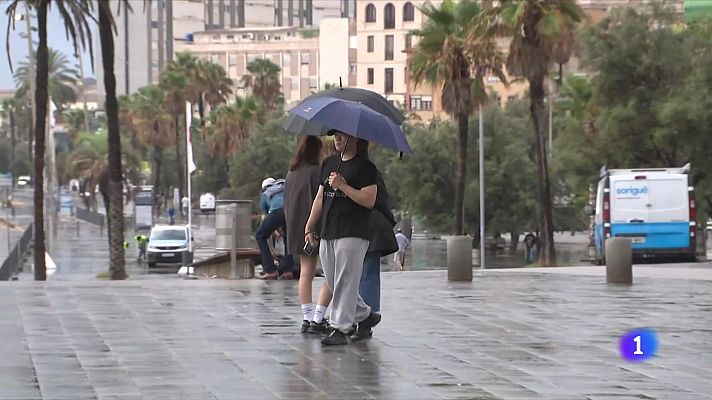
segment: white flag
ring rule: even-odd
[[[193,156],[192,143],[191,127],[192,117],[192,108],[190,102],[186,102],[186,135],[187,145],[186,149],[187,163],[188,173],[192,174],[197,168],[195,164]]]

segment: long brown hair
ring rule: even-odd
[[[322,142],[318,137],[312,136],[302,136],[299,141],[296,153],[289,166],[289,171],[295,171],[303,163],[310,165],[319,165],[321,156]]]
[[[370,160],[369,153],[369,141],[362,139],[359,138],[357,141],[357,155],[366,159]]]

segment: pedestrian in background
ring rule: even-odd
[[[368,158],[358,154],[356,137],[333,130],[335,148],[341,153],[323,160],[321,172],[320,186],[305,228],[305,240],[312,245],[316,243],[315,229],[320,219],[321,225],[319,247],[319,254],[326,279],[333,295],[331,317],[329,321],[331,332],[321,340],[323,345],[344,345],[348,343],[347,335],[356,322],[356,332],[351,340],[362,337],[361,332],[370,332],[371,328],[379,323],[381,318],[380,314],[371,311],[357,292],[363,267],[363,261],[369,246],[371,213],[376,201],[377,193],[377,170]]]
[[[285,183],[284,194],[284,209],[287,232],[294,233],[304,232],[311,208],[320,186],[320,174],[321,154],[323,145],[320,138],[312,136],[303,136],[299,140],[296,152],[290,164]],[[315,310],[312,293],[312,285],[317,263],[318,253],[306,254],[304,249],[305,241],[297,235],[290,233],[286,244],[288,253],[294,256],[299,255],[300,272],[299,277],[298,294],[303,318],[301,332],[306,333],[309,329],[314,318]],[[322,318],[327,308],[317,306]]]
[[[169,220],[169,225],[174,225],[175,221],[175,210],[172,206],[168,208],[167,212]]]
[[[278,271],[275,265],[273,251],[268,243],[270,238],[280,227],[285,228],[284,236],[288,240],[289,235],[285,227],[286,223],[284,209],[284,179],[276,180],[270,177],[262,182],[262,192],[260,207],[262,215],[262,221],[255,235],[256,240],[261,254],[261,262],[264,273],[259,279],[272,280],[280,279],[280,274],[282,279],[293,279],[293,271],[292,273],[293,261],[292,256],[287,251],[279,267],[280,271]]]
[[[394,261],[396,265],[400,271],[405,271],[405,258],[407,249],[410,245],[410,241],[407,236],[403,233],[402,229],[398,229],[395,236],[397,243],[398,247],[398,251],[394,254]]]
[[[137,259],[137,261],[145,261],[146,259],[146,252],[148,241],[148,237],[144,235],[140,234],[139,234],[135,236],[135,238],[139,252]]]
[[[525,254],[526,262],[529,264],[533,263],[536,257],[536,248],[538,240],[537,240],[536,236],[529,232],[524,236],[523,242],[525,246]]]

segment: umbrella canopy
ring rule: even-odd
[[[362,139],[378,143],[390,148],[406,153],[413,153],[403,132],[390,118],[377,112],[361,103],[324,96],[307,98],[290,111],[290,119],[292,115],[305,119],[304,126],[321,126],[320,133],[312,133],[312,135],[320,135],[322,131],[337,130]]]
[[[388,117],[397,125],[401,125],[406,119],[401,112],[380,94],[365,89],[355,88],[338,88],[324,91],[314,94],[303,100],[305,101],[320,97],[328,97],[362,103],[375,111]],[[283,126],[287,131],[298,134],[317,135],[324,135],[330,130],[316,123],[307,121],[302,117],[295,114],[290,114]]]
[[[405,121],[405,117],[397,108],[381,95],[375,92],[359,88],[337,88],[315,93],[308,98],[321,97],[330,97],[338,99],[347,100],[361,103],[375,111],[391,119],[396,125],[400,125]]]

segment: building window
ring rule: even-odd
[[[414,21],[414,16],[415,12],[413,4],[410,2],[408,2],[404,4],[403,9],[403,21],[406,22],[410,22]]]
[[[390,94],[394,92],[394,72],[393,68],[385,68],[385,84],[384,91],[386,94]]]
[[[283,52],[285,53],[282,53],[282,63],[284,67],[290,67],[291,65],[291,53],[287,52]]]
[[[248,54],[247,57],[247,64],[248,64],[258,59],[258,56],[254,54]]]
[[[384,11],[384,29],[395,29],[395,7],[390,3],[389,3],[385,6]]]
[[[371,35],[367,37],[367,52],[369,53],[373,53],[374,51],[374,46],[375,40],[374,36]]]
[[[350,75],[356,75],[357,73],[357,64],[351,63],[349,66],[349,71]]]
[[[431,111],[432,109],[432,99],[430,98],[423,98],[421,102],[421,106],[423,111]]]
[[[410,110],[415,111],[432,111],[432,98],[429,96],[422,96],[424,97],[416,96],[412,96],[410,99]]]
[[[220,58],[218,54],[211,54],[210,59],[211,62],[216,64],[220,64]]]
[[[376,7],[372,4],[368,4],[366,7],[366,13],[365,11],[366,18],[366,22],[368,22],[372,23],[376,22]]]
[[[318,89],[318,85],[317,80],[316,78],[309,78],[309,85],[311,90],[316,90]]]
[[[307,52],[302,52],[301,55],[301,65],[306,65],[310,64],[310,54],[307,50]]]
[[[296,91],[300,88],[298,87],[299,83],[299,78],[298,76],[295,76],[291,77],[291,89],[292,91]]]
[[[372,68],[368,68],[367,73],[367,82],[369,85],[373,85],[375,80],[374,75],[374,69]]]
[[[386,35],[385,38],[385,60],[393,60],[394,58],[394,36],[392,35]]]
[[[228,57],[229,66],[236,66],[238,63],[238,54],[234,53],[230,53]]]
[[[412,47],[412,34],[406,34],[405,37],[405,49],[411,49]]]
[[[383,10],[383,29],[396,29],[396,8],[389,2]]]

